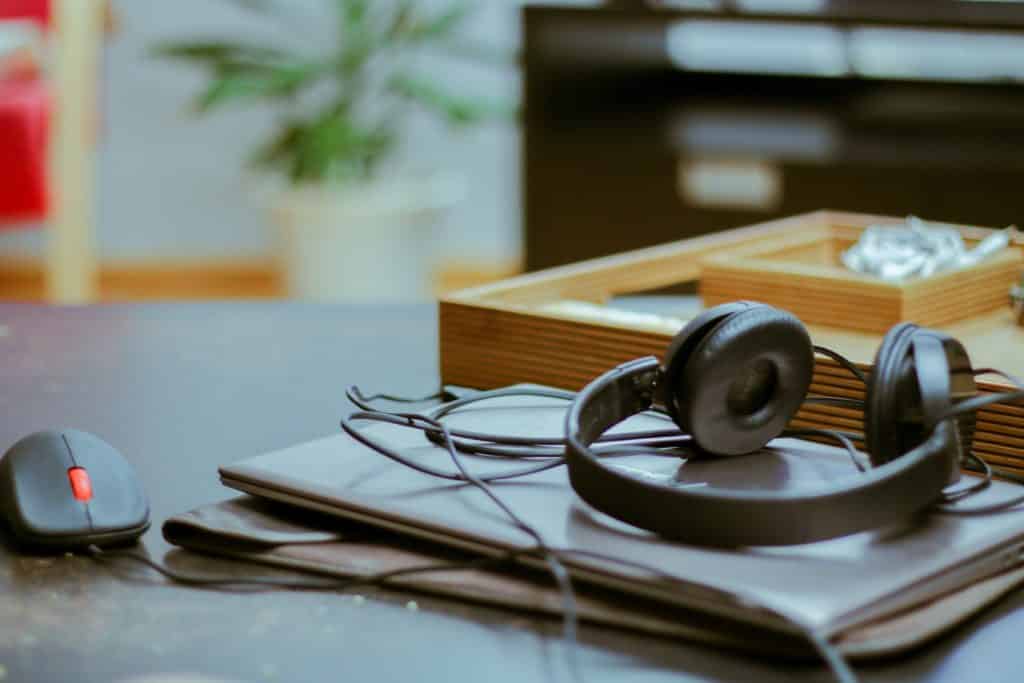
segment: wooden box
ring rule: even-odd
[[[645,292],[683,282],[701,280],[702,266],[735,249],[770,255],[782,240],[803,240],[814,249],[830,249],[871,224],[893,218],[822,211],[524,275],[447,295],[439,303],[440,368],[443,383],[488,389],[519,382],[533,382],[576,390],[612,366],[645,355],[660,356],[681,322],[667,317],[599,319],[556,305],[566,301],[603,306],[615,295]],[[1006,286],[999,309],[940,326],[965,343],[976,367],[997,367],[1014,374],[1024,375],[1024,329],[1014,323]],[[1024,474],[1024,403],[992,406],[979,412],[976,435],[976,451],[993,463]],[[808,326],[815,342],[836,349],[868,372],[882,332],[836,327],[835,317]],[[818,357],[811,391],[819,395],[863,398],[865,387],[832,361]],[[848,407],[805,406],[794,419],[794,426],[862,430],[862,412]],[[1007,389],[1002,379],[978,382],[983,392]],[[978,239],[985,231],[962,228],[967,239]],[[1020,259],[1021,242],[1014,242],[1010,255]],[[949,292],[941,292],[935,304],[939,305]],[[756,292],[748,292],[746,297],[763,300]]]
[[[968,268],[943,272],[928,277],[896,284],[850,271],[840,261],[841,254],[859,239],[863,226],[809,222],[804,228],[774,240],[758,241],[719,251],[701,261],[700,292],[705,306],[743,299],[755,299],[789,310],[807,323],[884,333],[889,327],[903,320],[911,320],[925,326],[942,326],[1006,307],[1009,288],[1019,276],[1022,262],[1020,249],[1006,249]],[[977,244],[987,231],[962,226],[960,230],[969,249]]]

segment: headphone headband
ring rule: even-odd
[[[601,375],[576,396],[566,416],[565,431],[567,438],[566,458],[572,487],[588,504],[624,522],[682,542],[719,546],[786,545],[818,541],[895,523],[933,504],[950,477],[947,458],[941,456],[956,444],[955,426],[948,421],[939,422],[922,443],[903,455],[844,482],[793,493],[700,487],[680,488],[630,476],[605,465],[589,446],[613,425],[652,407],[657,387],[663,376],[658,359],[652,356],[627,362]]]

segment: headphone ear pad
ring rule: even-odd
[[[733,455],[755,451],[781,434],[804,400],[812,379],[814,364],[813,347],[805,327],[796,317],[787,312],[767,305],[758,304],[728,315],[702,337],[687,360],[680,382],[673,387],[680,424],[704,451],[722,455]]]
[[[887,332],[876,353],[872,370],[868,379],[865,407],[865,443],[871,463],[876,467],[891,461],[908,451],[907,443],[918,442],[923,438],[923,425],[917,430],[910,428],[907,417],[916,409],[920,414],[921,398],[915,375],[912,353],[912,340],[919,327],[912,323],[899,323]]]
[[[957,400],[974,395],[976,389],[972,367],[965,348],[959,341],[943,333],[919,327],[911,323],[903,323],[890,329],[879,348],[868,383],[865,410],[865,444],[873,466],[882,465],[895,459],[922,443],[937,418]],[[957,474],[960,454],[970,452],[975,424],[975,414],[969,413],[958,418],[956,433],[960,444],[949,451],[951,482]]]
[[[698,345],[714,327],[724,319],[733,314],[761,304],[744,301],[737,301],[718,305],[703,311],[689,322],[677,333],[668,346],[662,360],[663,374],[663,400],[666,410],[682,431],[688,433],[690,428],[683,422],[678,410],[677,387],[681,386],[686,365],[692,353]]]
[[[948,336],[943,343],[951,378],[951,402],[954,406],[959,401],[976,396],[978,391],[973,367],[966,349],[960,341]],[[977,416],[975,412],[968,412],[956,419],[962,454],[972,453],[973,441],[976,428]]]

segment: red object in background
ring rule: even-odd
[[[17,221],[36,220],[45,217],[47,206],[46,175],[46,152],[50,99],[43,80],[10,79],[0,81],[0,229]]]
[[[51,18],[50,0],[0,0],[0,20],[9,19],[26,19],[33,20],[42,25],[49,26]]]

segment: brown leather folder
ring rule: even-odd
[[[887,655],[916,645],[962,621],[1018,584],[1024,535],[1024,510],[979,518],[929,514],[897,526],[807,545],[772,548],[708,548],[675,543],[615,521],[581,503],[570,487],[563,467],[494,485],[506,503],[543,535],[548,546],[560,549],[580,597],[580,618],[589,622],[641,630],[662,636],[697,639],[785,657],[809,653],[801,634],[808,626],[828,635],[849,657]],[[255,496],[197,510],[170,520],[164,529],[168,540],[184,547],[339,576],[356,576],[451,558],[494,556],[531,550],[535,544],[474,487],[430,477],[384,458],[343,433],[220,467],[223,483]],[[615,466],[641,468],[644,476],[666,477],[687,485],[799,488],[842,477],[860,476],[844,451],[793,439],[776,441],[758,454],[723,459],[647,456],[617,460]],[[520,555],[521,566],[499,570],[482,569],[411,575],[399,580],[401,587],[522,610],[558,615],[562,601],[537,559]],[[476,405],[447,417],[455,426],[489,432],[536,435],[561,433],[565,402],[511,398]],[[365,431],[433,467],[453,467],[448,454],[413,430],[376,424]],[[464,464],[479,473],[523,466],[499,459],[465,456]],[[1019,487],[998,481],[976,500],[983,504],[1019,494]],[[621,429],[665,428],[664,419],[645,415],[630,419]]]
[[[171,543],[190,550],[344,579],[440,562],[466,560],[466,554],[354,522],[250,496],[205,506],[170,518],[163,526],[164,537]],[[738,621],[711,615],[584,584],[577,584],[577,604],[580,621],[604,627],[627,629],[662,638],[679,638],[781,658],[815,657],[814,652],[800,637]],[[847,657],[864,658],[883,656],[911,648],[951,628],[1015,588],[1024,578],[1024,568],[1017,568],[985,578],[909,609],[844,631],[834,640]],[[560,618],[562,598],[545,575],[518,569],[459,569],[395,578],[390,585],[411,591]]]

